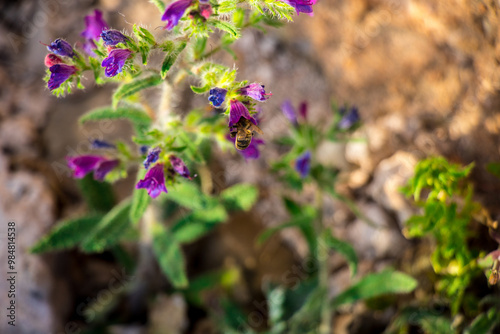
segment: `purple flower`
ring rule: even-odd
[[[93,50],[97,48],[96,44],[95,44],[94,40],[90,39],[88,39],[83,43],[82,47],[83,49],[88,55],[95,56],[95,52]]]
[[[260,157],[260,153],[258,145],[262,145],[265,144],[264,140],[256,138],[253,138],[250,144],[246,149],[242,150],[238,150],[239,153],[248,161],[248,160],[257,159]],[[236,139],[237,138],[231,138],[229,134],[228,136],[227,134],[226,139],[234,144]]]
[[[109,160],[102,156],[96,155],[81,155],[83,156],[71,157],[66,157],[67,162],[69,167],[73,170],[73,176],[76,178],[83,178],[87,174],[94,171],[94,179],[97,180],[102,181],[106,175],[108,173],[119,164],[119,160]]]
[[[54,54],[47,54],[44,61],[45,66],[49,67],[49,68],[53,66],[54,65],[64,63],[62,59],[61,58]]]
[[[117,159],[113,160],[107,160],[100,162],[97,166],[94,171],[94,179],[99,181],[103,181],[106,175],[119,164],[120,161]]]
[[[210,90],[208,99],[212,104],[215,107],[220,107],[224,101],[226,96],[227,90],[225,89],[215,87]]]
[[[145,169],[148,169],[151,164],[156,162],[159,158],[159,154],[161,153],[161,148],[157,147],[149,151],[149,152],[146,158],[143,163]]]
[[[51,52],[55,53],[56,55],[63,56],[71,57],[76,56],[72,47],[69,43],[62,39],[57,39],[49,45],[47,45],[47,49]]]
[[[48,81],[48,86],[49,90],[53,90],[60,87],[60,85],[68,79],[72,75],[76,73],[76,67],[64,64],[57,64],[50,67],[49,69],[51,73],[50,77]]]
[[[207,19],[212,15],[213,11],[211,6],[209,2],[207,0],[207,3],[202,3],[202,1],[200,1],[199,9],[200,13],[200,15],[206,19]]]
[[[292,124],[296,125],[297,123],[297,117],[296,112],[290,100],[286,100],[282,103],[281,108],[281,109],[284,115]]]
[[[176,26],[186,10],[191,4],[193,0],[179,0],[172,3],[167,7],[165,12],[162,17],[161,21],[167,21],[167,25],[166,25],[165,29],[171,30],[175,26]]]
[[[105,157],[96,155],[81,155],[83,156],[71,157],[66,157],[67,162],[69,167],[73,170],[73,176],[76,178],[83,178],[87,174],[95,170],[101,162],[105,161],[106,159]]]
[[[127,58],[131,55],[131,50],[127,49],[114,49],[109,52],[108,57],[103,60],[101,66],[106,67],[105,72],[106,77],[113,77],[122,72],[123,67]]]
[[[85,20],[86,29],[80,35],[87,39],[97,39],[100,35],[103,30],[109,29],[107,23],[103,20],[102,16],[102,12],[96,9],[94,12],[94,16],[91,15],[85,16],[84,20]]]
[[[191,179],[189,170],[182,160],[174,155],[171,155],[170,158],[169,158],[173,169],[180,175],[185,178],[190,179]]]
[[[305,121],[307,118],[307,103],[306,101],[302,101],[299,107],[299,114]]]
[[[139,150],[141,155],[146,155],[149,149],[149,146],[145,145],[141,145],[143,146],[140,146]]]
[[[309,174],[310,170],[311,155],[310,151],[306,151],[306,152],[297,158],[295,165],[295,170],[299,173],[302,178],[304,178]]]
[[[113,149],[117,147],[116,146],[103,140],[95,139],[91,141],[91,145],[92,149],[107,149],[109,148]]]
[[[113,30],[106,30],[101,33],[100,36],[103,40],[105,45],[110,46],[114,46],[118,44],[119,43],[124,43],[127,41],[127,37],[120,32],[121,31]]]
[[[163,190],[166,194],[168,192],[165,185],[164,169],[164,165],[162,163],[158,163],[149,170],[146,174],[144,179],[139,181],[136,186],[137,190],[142,188],[147,189],[149,195],[153,198],[158,197]]]
[[[297,15],[299,15],[302,11],[302,13],[306,13],[310,15],[312,15],[313,11],[312,6],[318,1],[316,0],[281,0],[284,2],[295,8]]]
[[[239,93],[242,95],[250,97],[255,100],[262,102],[263,102],[269,98],[268,96],[272,96],[271,92],[266,94],[264,87],[265,88],[264,86],[257,83],[253,83],[251,84],[246,86],[239,89]]]
[[[248,110],[243,103],[235,99],[230,101],[230,107],[229,124],[228,124],[230,129],[231,128],[239,121],[241,117],[243,117],[249,120],[254,124],[257,125],[257,123],[255,119],[251,116]]]
[[[345,130],[350,128],[356,123],[360,120],[359,112],[357,107],[352,107],[347,114],[345,108],[340,108],[339,113],[344,116],[343,117],[339,122],[337,126],[338,126],[339,129]]]

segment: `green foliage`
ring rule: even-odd
[[[247,211],[253,206],[257,199],[258,195],[258,191],[256,187],[252,185],[248,184],[238,184],[224,190],[220,195],[226,207],[230,210],[240,210]]]
[[[483,313],[479,314],[474,320],[469,327],[465,329],[464,334],[486,334],[493,333],[493,329],[500,324],[500,315],[497,308],[493,307]]]
[[[146,190],[147,189],[134,189],[133,193],[132,198],[130,213],[130,220],[133,224],[137,224],[149,205],[151,199]],[[145,177],[146,171],[145,169],[140,169],[137,173],[137,177],[136,182],[137,182]]]
[[[209,24],[229,34],[235,39],[241,38],[241,34],[239,30],[233,23],[225,21],[215,20],[211,20],[210,19]]]
[[[383,334],[390,334],[409,333],[409,325],[419,325],[425,334],[443,333],[444,334],[453,334],[457,332],[453,327],[450,320],[444,315],[442,311],[429,310],[424,308],[408,307],[401,312]]]
[[[104,216],[102,220],[86,235],[81,244],[81,249],[86,252],[102,252],[106,249],[116,244],[122,237],[124,232],[126,231],[130,224],[129,218],[129,214],[131,203],[128,199],[116,206]]]
[[[157,223],[153,225],[152,233],[153,235],[153,249],[161,268],[172,284],[176,289],[186,288],[188,285],[188,281],[185,266],[185,261],[180,245],[171,232],[166,229],[163,225]]]
[[[139,109],[130,107],[121,107],[114,109],[110,107],[102,107],[90,111],[85,114],[79,119],[80,123],[84,123],[90,121],[95,121],[117,119],[126,119],[130,121],[137,126],[149,126],[151,123],[151,118],[143,111]]]
[[[164,50],[164,51],[169,53],[165,56],[165,57],[162,63],[161,70],[161,78],[165,78],[167,74],[167,73],[174,64],[180,54],[186,47],[187,43],[183,41],[176,44],[172,42],[165,45]]]
[[[129,82],[121,85],[115,92],[112,98],[112,102],[113,108],[116,108],[119,102],[133,95],[142,90],[161,84],[163,81],[161,75],[154,74],[144,78],[136,78]]]
[[[418,206],[422,207],[425,212],[421,215],[414,215],[406,222],[408,235],[414,237],[420,237],[431,234],[436,241],[436,249],[431,258],[432,265],[437,274],[441,274],[441,278],[437,285],[439,290],[445,291],[446,295],[451,298],[453,314],[457,312],[466,288],[473,277],[478,274],[476,259],[477,255],[469,249],[468,243],[471,233],[468,226],[473,214],[479,210],[479,205],[472,201],[473,188],[471,184],[466,182],[466,178],[473,167],[473,164],[463,168],[455,164],[451,164],[442,157],[437,157],[420,161],[415,168],[415,174],[403,190],[406,195],[415,197]],[[419,201],[424,190],[428,194],[424,202]]]
[[[325,230],[322,241],[330,248],[338,252],[344,256],[348,262],[351,273],[351,277],[357,274],[358,259],[353,247],[348,243],[339,239],[335,238],[332,234],[330,230]]]
[[[94,180],[92,174],[88,174],[83,178],[78,180],[78,185],[80,189],[82,195],[88,207],[89,211],[96,212],[107,212],[113,207],[114,203],[114,197],[112,187],[107,183]]]
[[[95,214],[66,220],[59,223],[45,236],[32,247],[31,252],[34,253],[39,253],[67,249],[77,246],[100,221],[103,215]]]
[[[413,278],[403,273],[388,269],[381,272],[380,273],[370,274],[364,277],[357,283],[353,285],[345,291],[338,295],[332,302],[332,307],[337,308],[340,306],[353,303],[360,300],[364,300],[381,296],[386,294],[403,293],[411,293],[417,286],[417,281]]]

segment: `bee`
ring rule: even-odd
[[[231,138],[236,137],[235,144],[236,149],[241,150],[247,149],[251,142],[253,136],[255,132],[263,135],[263,131],[257,126],[247,119],[243,117],[241,117],[231,130],[230,134]]]

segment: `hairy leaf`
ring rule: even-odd
[[[92,174],[87,174],[84,178],[77,180],[80,189],[86,203],[90,211],[101,212],[107,212],[113,207],[114,203],[114,197],[111,185],[105,182],[101,182],[94,180]]]
[[[139,126],[149,126],[151,122],[151,118],[142,110],[129,107],[119,107],[115,109],[111,107],[102,107],[90,111],[85,114],[79,119],[80,123],[84,123],[90,121],[95,121],[115,119],[127,119],[131,121],[134,125]]]
[[[180,43],[176,45],[174,49],[169,52],[164,59],[161,68],[161,78],[165,78],[167,73],[173,65],[177,59],[179,55],[185,48],[187,44],[186,42],[180,42]]]
[[[119,102],[124,99],[138,92],[147,88],[155,86],[161,84],[163,81],[161,76],[157,74],[154,74],[150,76],[145,78],[137,78],[131,81],[120,86],[115,92],[113,96],[112,101],[113,108],[116,108]]]
[[[358,259],[355,251],[349,243],[336,238],[332,235],[330,230],[326,230],[323,236],[323,239],[327,246],[343,255],[346,259],[348,263],[351,272],[351,276],[355,275],[357,271]]]
[[[95,214],[92,215],[66,220],[59,223],[51,230],[49,234],[45,236],[40,240],[37,243],[31,250],[32,253],[40,253],[50,251],[72,248],[82,241],[89,232],[100,222],[102,215]]]
[[[221,197],[226,207],[231,210],[241,210],[246,211],[250,209],[255,203],[258,197],[258,191],[254,185],[248,184],[238,184],[226,189],[221,193]]]
[[[209,23],[213,26],[217,28],[230,34],[233,38],[237,39],[241,37],[241,34],[238,28],[232,23],[225,21],[214,20],[210,20]]]

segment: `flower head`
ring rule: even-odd
[[[108,148],[112,149],[116,148],[116,146],[106,141],[97,139],[95,139],[91,141],[91,145],[92,149],[108,149]]]
[[[312,15],[313,11],[312,6],[318,1],[316,0],[281,0],[284,2],[295,8],[297,15],[299,15],[302,11],[302,13],[306,13],[310,15]]]
[[[345,108],[341,108],[339,112],[344,117],[339,121],[338,125],[338,128],[343,130],[351,128],[352,126],[360,120],[359,112],[357,107],[353,107],[348,111],[350,112],[346,112]]]
[[[120,161],[117,159],[113,160],[107,160],[100,162],[97,166],[94,171],[94,179],[99,181],[103,181],[106,175],[118,165]]]
[[[309,174],[310,170],[311,155],[310,151],[306,151],[306,152],[297,158],[295,165],[295,170],[299,173],[302,178],[304,178]]]
[[[243,117],[249,120],[254,124],[257,125],[257,123],[255,119],[251,116],[248,110],[243,103],[235,99],[230,101],[230,107],[229,124],[228,124],[230,129],[231,128],[239,121],[241,117]]]
[[[264,86],[257,83],[253,83],[251,84],[246,86],[239,89],[239,93],[242,95],[250,97],[255,100],[262,102],[263,102],[269,98],[269,96],[273,95],[270,93],[266,93],[264,88],[266,88]]]
[[[265,144],[264,140],[257,138],[253,138],[250,144],[246,149],[242,150],[238,150],[238,151],[247,161],[250,160],[257,159],[261,156],[260,155],[259,145],[261,145]],[[226,139],[234,144],[236,139],[237,138],[231,138],[231,136],[227,134]]]
[[[96,9],[93,16],[91,15],[85,16],[85,24],[86,28],[81,34],[84,38],[89,39],[97,39],[100,35],[103,30],[109,29],[107,23],[103,20],[102,16],[102,12]]]
[[[76,67],[64,64],[55,64],[49,68],[51,73],[50,77],[48,81],[48,89],[53,90],[60,87],[60,85],[68,79],[72,75],[76,73]]]
[[[51,53],[49,54],[47,54],[44,61],[45,66],[49,67],[49,68],[53,66],[54,65],[64,63],[62,59],[56,55]]]
[[[160,195],[162,191],[168,194],[165,184],[164,170],[164,166],[162,163],[158,163],[150,169],[146,174],[144,179],[139,181],[136,186],[137,190],[142,188],[147,189],[148,193],[152,198],[156,198]]]
[[[184,14],[186,10],[191,4],[193,0],[179,0],[172,3],[167,7],[165,12],[162,17],[161,21],[167,21],[167,25],[166,25],[165,29],[170,30],[177,25],[180,19]]]
[[[83,156],[71,157],[66,157],[67,162],[69,167],[73,170],[73,176],[76,178],[83,178],[87,174],[95,170],[101,162],[105,161],[106,159],[105,157],[96,155],[81,155]]]
[[[206,19],[207,19],[211,16],[213,12],[212,7],[209,2],[210,1],[206,1],[206,3],[202,3],[202,1],[200,1],[199,8],[200,15]]]
[[[281,105],[281,109],[284,115],[292,124],[296,125],[297,123],[297,117],[296,112],[290,100],[285,100]]]
[[[56,39],[56,40],[48,45],[47,44],[47,49],[51,52],[55,53],[56,55],[63,56],[71,57],[76,56],[72,47],[69,43],[62,39]]]
[[[227,90],[222,88],[219,88],[215,87],[210,90],[208,99],[212,104],[215,107],[220,107],[224,101],[226,96]]]
[[[151,164],[156,162],[159,158],[159,154],[161,153],[161,148],[159,147],[157,147],[150,150],[146,158],[143,163],[145,169],[148,169]]]
[[[106,30],[101,33],[100,36],[103,40],[105,45],[110,46],[114,46],[118,44],[119,43],[124,43],[126,42],[128,38],[119,31],[117,30]]]
[[[190,177],[190,173],[187,167],[183,161],[179,158],[174,155],[171,155],[169,159],[171,163],[173,169],[180,175],[185,178],[191,179]]]
[[[113,77],[122,72],[123,67],[125,64],[125,62],[130,55],[132,50],[126,49],[115,49],[110,51],[108,57],[103,60],[101,66],[106,67],[105,72],[106,77]]]
[[[301,102],[301,103],[299,107],[299,114],[305,121],[307,118],[307,102],[305,101]]]
[[[146,155],[148,153],[149,147],[150,146],[145,145],[141,145],[143,146],[140,146],[139,150],[141,155]]]

